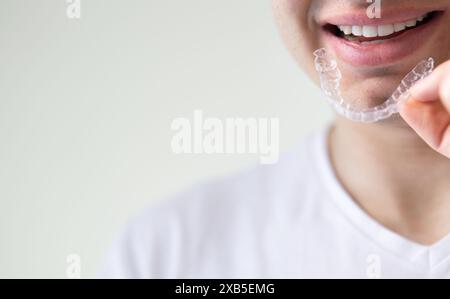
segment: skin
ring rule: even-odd
[[[416,63],[425,57],[433,56],[440,66],[431,76],[414,87],[410,98],[402,103],[400,116],[373,124],[355,123],[337,115],[329,137],[329,153],[338,179],[356,203],[377,221],[389,229],[414,242],[430,246],[450,234],[450,61],[450,30],[450,0],[437,0],[432,2],[448,9],[442,20],[441,26],[430,41],[418,51],[392,66],[381,69],[374,68],[368,69],[359,68],[338,60],[344,79],[353,84],[343,84],[342,92],[349,100],[363,99],[368,106],[378,104],[388,98],[405,74],[409,72]],[[297,63],[314,81],[318,82],[318,76],[314,68],[312,51],[325,46],[317,19],[337,12],[341,13],[354,9],[366,9],[368,4],[364,0],[272,0],[275,19],[284,43]],[[401,7],[427,5],[425,0],[392,0],[383,2],[383,5]]]

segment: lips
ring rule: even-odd
[[[325,43],[333,48],[337,56],[344,61],[352,65],[359,66],[377,66],[391,64],[400,61],[418,51],[431,40],[438,27],[444,13],[444,10],[432,10],[430,11],[411,11],[398,13],[390,12],[381,19],[370,19],[365,15],[358,14],[341,16],[334,16],[326,20],[322,20],[322,28]]]

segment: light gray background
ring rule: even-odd
[[[192,156],[171,154],[170,143],[173,133],[169,126],[175,117],[192,117],[193,109],[200,108],[210,117],[280,117],[281,148],[286,149],[302,136],[326,123],[331,117],[331,113],[317,88],[300,72],[283,47],[275,30],[268,0],[82,0],[82,19],[70,21],[66,16],[66,0],[0,0],[0,277],[66,277],[66,255],[76,253],[82,257],[82,278],[94,277],[104,252],[117,232],[130,216],[152,203],[205,178],[230,173],[259,160],[255,155],[212,155]]]

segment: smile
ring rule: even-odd
[[[376,26],[366,25],[363,26],[359,25],[339,25],[334,28],[337,35],[351,41],[358,41],[363,43],[378,42],[397,36],[408,30],[412,30],[427,23],[427,22],[433,18],[434,13],[429,13],[419,17],[415,19],[409,20],[405,22],[401,22],[393,24],[388,24]],[[382,37],[382,39],[378,39],[377,37]]]
[[[432,37],[437,30],[439,22],[444,13],[442,10],[435,10],[421,13],[416,13],[416,16],[405,16],[392,14],[388,17],[376,20],[372,20],[364,15],[349,15],[341,17],[334,17],[334,19],[324,23],[322,27],[324,34],[325,43],[330,45],[341,59],[353,65],[364,66],[369,66],[384,65],[396,62],[410,55],[425,45]]]

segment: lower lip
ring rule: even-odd
[[[442,17],[441,13],[432,19],[427,23],[413,29],[409,30],[398,36],[391,39],[388,39],[381,43],[375,44],[363,44],[349,41],[343,38],[340,38],[325,30],[323,30],[325,38],[325,42],[330,44],[335,50],[337,56],[347,63],[358,66],[375,66],[391,64],[411,55],[417,51],[425,45],[427,41],[431,39]]]

